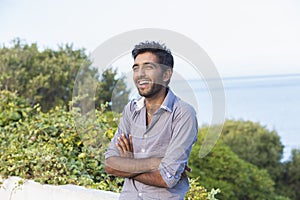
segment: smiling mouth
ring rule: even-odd
[[[149,80],[141,79],[143,80],[138,80],[137,83],[139,85],[144,85],[149,84],[152,82]]]

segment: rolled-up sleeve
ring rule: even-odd
[[[197,119],[196,117],[196,113],[192,107],[188,104],[184,104],[178,107],[174,119],[172,130],[173,131],[171,140],[168,147],[165,155],[160,164],[159,169],[161,176],[168,186],[170,188],[174,187],[177,184],[181,177],[186,165],[187,165],[189,156],[193,145],[197,139],[198,127]]]

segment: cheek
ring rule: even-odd
[[[132,78],[134,82],[138,79],[138,75],[134,73],[133,74]]]
[[[162,73],[157,73],[159,74],[155,74],[155,80],[160,83],[164,80],[164,74]]]
[[[149,72],[147,75],[148,77],[155,80],[159,80],[163,78],[163,74],[162,73],[154,72]]]

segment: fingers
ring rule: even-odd
[[[186,171],[184,171],[181,176],[181,178],[183,178],[187,176],[187,175]]]
[[[116,146],[118,150],[121,157],[133,157],[133,148],[132,135],[130,134],[128,138],[124,135],[126,134],[121,134],[121,136],[117,138],[118,142],[117,144],[116,142]]]
[[[122,136],[117,138],[118,142],[120,146],[124,152],[127,151],[128,151],[125,141],[128,143],[126,138],[124,142],[124,137],[122,133]]]
[[[181,178],[183,178],[187,176],[187,172],[191,173],[192,171],[192,169],[188,166],[186,165],[184,170],[181,175]]]
[[[131,152],[133,152],[133,148],[132,135],[130,133],[129,137],[130,149]]]
[[[131,148],[129,142],[130,144],[129,139],[128,140],[124,134],[122,134],[122,137],[121,135],[124,145],[125,143],[126,150],[129,151],[130,151]]]
[[[185,168],[185,172],[186,171],[191,173],[192,171],[192,169],[188,166],[186,164]]]
[[[130,133],[128,140],[127,138],[123,133],[120,138],[119,136],[118,139],[117,137],[119,143],[121,146],[123,150],[124,151],[128,151],[133,152],[133,147],[132,136]]]
[[[120,143],[117,143],[115,144],[121,157],[124,157],[124,152],[122,148],[119,144]]]

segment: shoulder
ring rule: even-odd
[[[170,88],[167,97],[167,99],[165,103],[166,107],[167,107],[171,110],[176,113],[187,113],[194,114],[196,113],[195,110],[192,105],[183,100],[179,97],[178,97]]]
[[[176,96],[175,102],[174,103],[174,107],[175,111],[180,113],[183,114],[196,115],[196,112],[193,106],[190,104],[186,102],[180,98]]]

